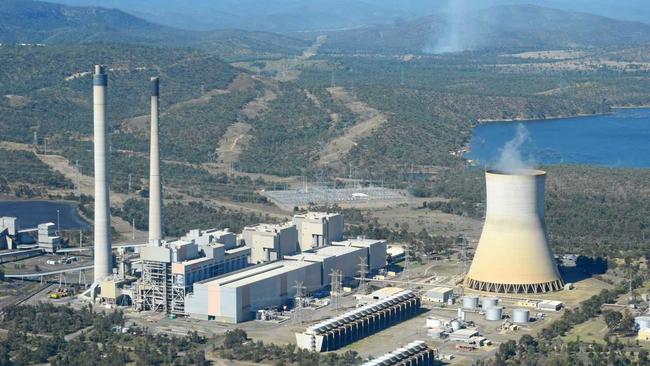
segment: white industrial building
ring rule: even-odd
[[[344,280],[351,280],[355,277],[362,259],[371,264],[369,270],[373,271],[385,266],[386,261],[385,242],[380,240],[366,240],[356,239],[351,241],[346,241],[330,246],[314,249],[300,254],[285,256],[285,259],[255,266],[223,276],[194,283],[192,295],[186,296],[185,312],[191,317],[235,323],[253,319],[257,310],[268,308],[275,308],[290,304],[295,296],[297,282],[301,282],[307,293],[330,286],[332,270],[341,271]]]
[[[327,247],[317,248],[310,251],[290,256],[285,256],[285,260],[295,260],[320,263],[320,273],[321,283],[325,286],[330,284],[332,270],[337,270],[341,271],[343,282],[351,281],[357,275],[362,261],[367,261],[367,251],[363,248],[344,246],[329,246]]]
[[[343,216],[338,213],[312,212],[294,215],[293,221],[298,232],[298,240],[301,251],[305,251],[310,249],[329,245],[334,241],[339,241],[343,240],[344,223]]]
[[[349,239],[342,241],[332,242],[332,246],[341,246],[361,248],[365,248],[367,254],[368,262],[367,260],[368,270],[371,272],[376,271],[386,266],[387,248],[386,241],[382,240],[368,239],[359,237],[354,239]]]
[[[253,319],[257,310],[278,307],[288,304],[295,296],[296,289],[295,285],[296,281],[300,281],[307,291],[313,291],[321,287],[320,276],[320,265],[315,262],[282,260],[275,262],[256,266],[224,276],[195,283],[193,293],[186,297],[186,314],[193,318],[212,320],[229,323],[237,323]]]
[[[423,301],[430,302],[443,303],[447,303],[451,299],[453,299],[453,289],[446,287],[436,287],[425,292],[422,296]]]
[[[16,249],[17,245],[21,243],[19,236],[20,226],[17,217],[0,217],[0,249]]]
[[[54,223],[44,223],[38,225],[38,246],[46,252],[53,253],[63,245],[63,240],[56,232],[56,228]]]
[[[255,264],[269,262],[281,259],[285,256],[297,253],[298,249],[298,234],[295,225],[290,222],[282,224],[260,224],[243,228],[242,235],[245,245],[251,248],[251,252],[250,263]]]
[[[214,229],[203,230],[197,229],[192,230],[182,237],[181,240],[192,241],[199,245],[206,245],[216,243],[224,245],[225,249],[234,249],[237,245],[237,235],[227,228],[222,230]]]
[[[201,246],[193,240],[179,240],[171,242],[153,242],[139,250],[142,263],[142,275],[136,284],[134,294],[134,305],[141,310],[165,311],[172,314],[185,315],[185,296],[191,291],[195,282],[244,268],[248,265],[248,259],[250,255],[250,248],[244,247],[236,247],[228,249],[224,245],[213,240],[202,240]],[[192,237],[194,232],[185,237]]]

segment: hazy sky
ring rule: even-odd
[[[470,10],[505,4],[533,4],[566,10],[587,12],[627,20],[650,22],[650,0],[644,0],[182,0],[50,0],[71,5],[95,5],[118,8],[153,22],[177,27],[206,30],[210,29],[237,28],[256,30],[283,31],[333,29],[393,21],[397,18],[410,18],[426,15],[457,6],[452,2],[463,2],[462,8]]]

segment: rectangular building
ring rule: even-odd
[[[275,308],[287,305],[294,299],[296,290],[295,286],[296,282],[301,282],[306,291],[313,291],[321,287],[320,278],[320,265],[314,262],[281,260],[277,262],[263,264],[213,279],[199,282],[194,284],[194,292],[186,298],[186,312],[190,317],[232,323],[237,323],[253,319],[257,310],[268,308]]]
[[[195,282],[207,279],[246,267],[249,261],[250,248],[244,247],[226,249],[224,244],[212,243],[198,246],[193,240],[178,240],[171,242],[164,242],[148,245],[140,248],[140,257],[142,261],[142,275],[135,287],[135,300],[136,307],[142,310],[161,311],[178,315],[185,315],[185,296],[192,291]]]
[[[282,224],[260,224],[253,226],[245,227],[242,234],[245,245],[251,249],[251,254],[250,263],[256,264],[275,261],[281,259],[286,255],[296,254],[298,250],[298,237],[296,226],[289,222]]]
[[[350,239],[342,241],[332,242],[332,246],[342,246],[360,248],[364,248],[366,252],[366,257],[369,271],[372,272],[376,271],[386,266],[387,250],[387,246],[385,240],[380,240],[360,238]]]
[[[225,249],[231,249],[237,247],[237,238],[236,234],[231,232],[228,228],[222,230],[214,229],[203,230],[197,229],[192,230],[180,239],[193,242],[199,245],[206,245],[215,243],[224,245]]]
[[[333,270],[338,270],[342,272],[344,282],[351,281],[357,276],[360,269],[360,265],[362,258],[367,260],[367,251],[363,248],[348,246],[328,246],[326,247],[316,248],[306,252],[290,256],[285,256],[285,260],[295,260],[319,263],[320,267],[320,275],[322,286],[328,286],[331,281],[331,274]]]
[[[446,303],[453,298],[453,289],[445,287],[437,287],[432,289],[425,292],[422,297],[423,301],[432,302],[442,303]]]
[[[329,245],[334,241],[339,241],[343,240],[344,223],[342,214],[336,213],[313,212],[309,212],[304,214],[298,214],[294,215],[293,220],[298,232],[298,240],[301,252],[311,249]]]

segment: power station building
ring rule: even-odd
[[[408,319],[418,314],[421,304],[421,298],[410,290],[406,290],[356,309],[335,318],[326,320],[309,327],[302,333],[296,333],[297,346],[302,349],[319,352],[332,351],[382,330],[400,322]]]
[[[340,271],[344,280],[352,281],[359,269],[362,262],[374,264],[368,270],[372,272],[386,265],[385,241],[378,240],[356,240],[345,241],[335,245],[314,249],[303,253],[284,257],[286,259],[255,266],[219,277],[194,283],[192,295],[186,296],[185,311],[190,317],[234,323],[253,319],[257,310],[269,308],[278,308],[292,303],[296,293],[296,284],[301,283],[307,293],[329,286],[331,282],[330,274],[333,270]],[[350,244],[356,242],[356,246]]]
[[[313,291],[321,287],[320,276],[320,266],[313,262],[281,260],[277,262],[259,265],[224,276],[195,283],[193,293],[186,298],[186,313],[192,318],[211,320],[229,323],[237,323],[253,319],[257,310],[285,305],[295,297],[295,284],[297,280],[302,283],[308,291]]]
[[[243,228],[242,235],[245,245],[251,248],[251,254],[250,263],[255,264],[269,262],[281,259],[286,255],[295,254],[298,250],[298,234],[295,225],[290,222],[282,224],[260,224]]]
[[[465,280],[465,285],[476,290],[501,293],[536,293],[562,290],[563,283],[552,253],[544,219],[544,190],[546,173],[538,170],[529,170],[514,174],[498,171],[486,171],[487,203],[486,219],[475,255]]]
[[[134,294],[134,304],[139,310],[161,311],[178,315],[185,315],[185,296],[191,291],[195,282],[247,267],[251,248],[243,247],[235,247],[227,249],[225,245],[214,241],[209,241],[199,245],[193,240],[179,240],[172,242],[153,242],[139,250],[142,263],[142,277],[136,282]]]
[[[355,282],[354,278],[358,276],[360,270],[363,264],[368,274],[386,266],[386,244],[383,240],[353,239],[344,241],[333,243],[329,246],[312,249],[299,254],[284,257],[287,260],[298,260],[312,262],[316,262],[320,264],[321,283],[325,286],[330,285],[331,279],[330,275],[334,269],[341,272],[343,282]]]
[[[333,242],[343,240],[344,223],[342,214],[337,213],[315,212],[306,212],[308,213],[294,215],[293,220],[298,232],[298,241],[301,252],[315,248],[329,245]]]

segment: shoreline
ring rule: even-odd
[[[473,130],[482,124],[497,123],[501,122],[505,123],[516,122],[522,123],[529,122],[541,122],[557,120],[601,116],[616,114],[616,110],[645,109],[650,109],[650,105],[637,105],[635,106],[612,106],[610,112],[603,113],[581,114],[562,116],[552,116],[540,119],[488,119],[476,120],[477,124],[471,129]],[[460,150],[463,150],[461,157],[466,165],[474,167],[478,166],[474,160],[467,157],[467,156],[471,151],[471,146],[470,144],[473,134],[462,146]],[[571,165],[613,169],[636,169],[645,170],[650,169],[650,167],[614,167],[602,165],[595,165],[580,163],[564,163],[560,164],[547,164],[548,166],[563,165]]]
[[[589,117],[609,115],[614,114],[617,109],[625,110],[632,109],[650,109],[650,105],[641,105],[637,106],[611,106],[612,111],[600,113],[584,113],[569,115],[560,115],[534,119],[526,118],[497,119],[478,119],[475,121],[479,124],[485,123],[504,122],[527,122],[548,121],[562,119],[576,118]]]

